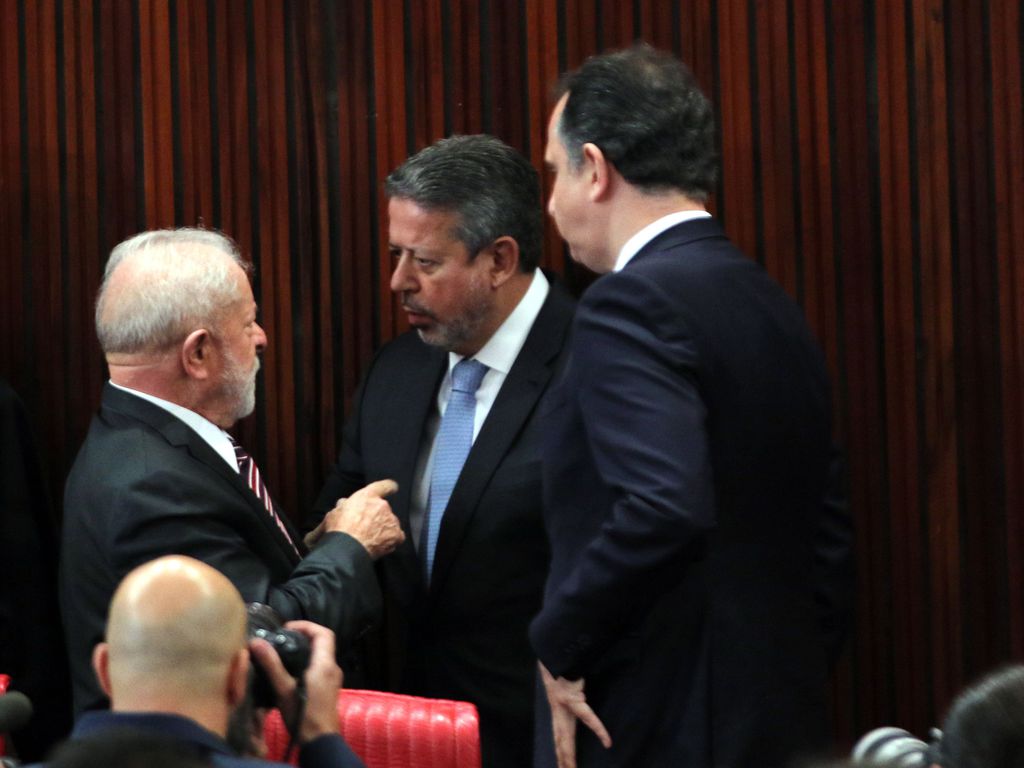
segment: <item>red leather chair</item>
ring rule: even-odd
[[[0,674],[0,695],[6,692],[10,682],[10,677],[5,674]],[[7,755],[5,739],[1,733],[0,735],[0,756],[5,756]]]
[[[347,743],[369,768],[481,768],[477,707],[470,703],[418,697],[372,691],[343,689],[339,692],[338,703],[339,728]],[[264,722],[264,738],[268,753],[266,759],[282,761],[290,739],[278,711],[273,709]],[[297,763],[297,754],[290,759],[293,765]]]

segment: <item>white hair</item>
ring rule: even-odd
[[[111,251],[97,299],[95,316],[98,339],[105,354],[164,351],[198,327],[214,327],[220,312],[239,298],[233,266],[237,265],[248,273],[249,265],[242,260],[238,247],[228,236],[216,231],[192,228],[143,232],[120,243]],[[211,257],[210,248],[229,258]]]

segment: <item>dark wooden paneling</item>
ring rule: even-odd
[[[1017,0],[921,0],[852,2],[720,0],[359,0],[134,0],[0,0],[0,373],[14,383],[35,416],[55,496],[84,432],[106,373],[92,331],[93,297],[111,245],[142,228],[203,223],[231,233],[254,262],[254,285],[269,338],[257,414],[239,427],[285,507],[296,514],[310,503],[335,452],[346,407],[372,351],[405,327],[388,288],[390,267],[381,180],[411,152],[451,132],[490,131],[514,144],[541,169],[550,95],[559,73],[591,54],[643,39],[674,51],[692,66],[717,108],[723,177],[711,205],[749,256],[760,260],[801,303],[824,349],[834,380],[836,433],[848,451],[858,550],[857,631],[835,677],[834,718],[841,740],[886,721],[924,732],[967,679],[1000,662],[1024,656],[1024,268],[1024,18]],[[577,288],[587,283],[549,224],[544,262]]]

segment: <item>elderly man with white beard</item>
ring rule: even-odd
[[[303,619],[325,625],[336,633],[340,647],[366,631],[380,616],[381,597],[372,562],[393,550],[405,537],[385,498],[396,489],[392,480],[378,480],[339,502],[325,517],[323,532],[310,552],[275,502],[252,458],[226,430],[253,411],[259,356],[267,343],[247,275],[249,268],[231,238],[199,228],[140,233],[113,248],[95,306],[97,333],[111,373],[101,403],[66,483],[61,561],[61,607],[67,636],[76,712],[108,706],[89,663],[94,646],[103,639],[108,605],[118,583],[135,566],[166,554],[183,554],[201,560],[225,574],[246,600],[269,604],[284,620]]]

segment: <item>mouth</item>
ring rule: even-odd
[[[434,317],[424,309],[406,304],[403,304],[403,308],[406,312],[408,321],[411,326],[416,327],[427,325],[434,322]]]

